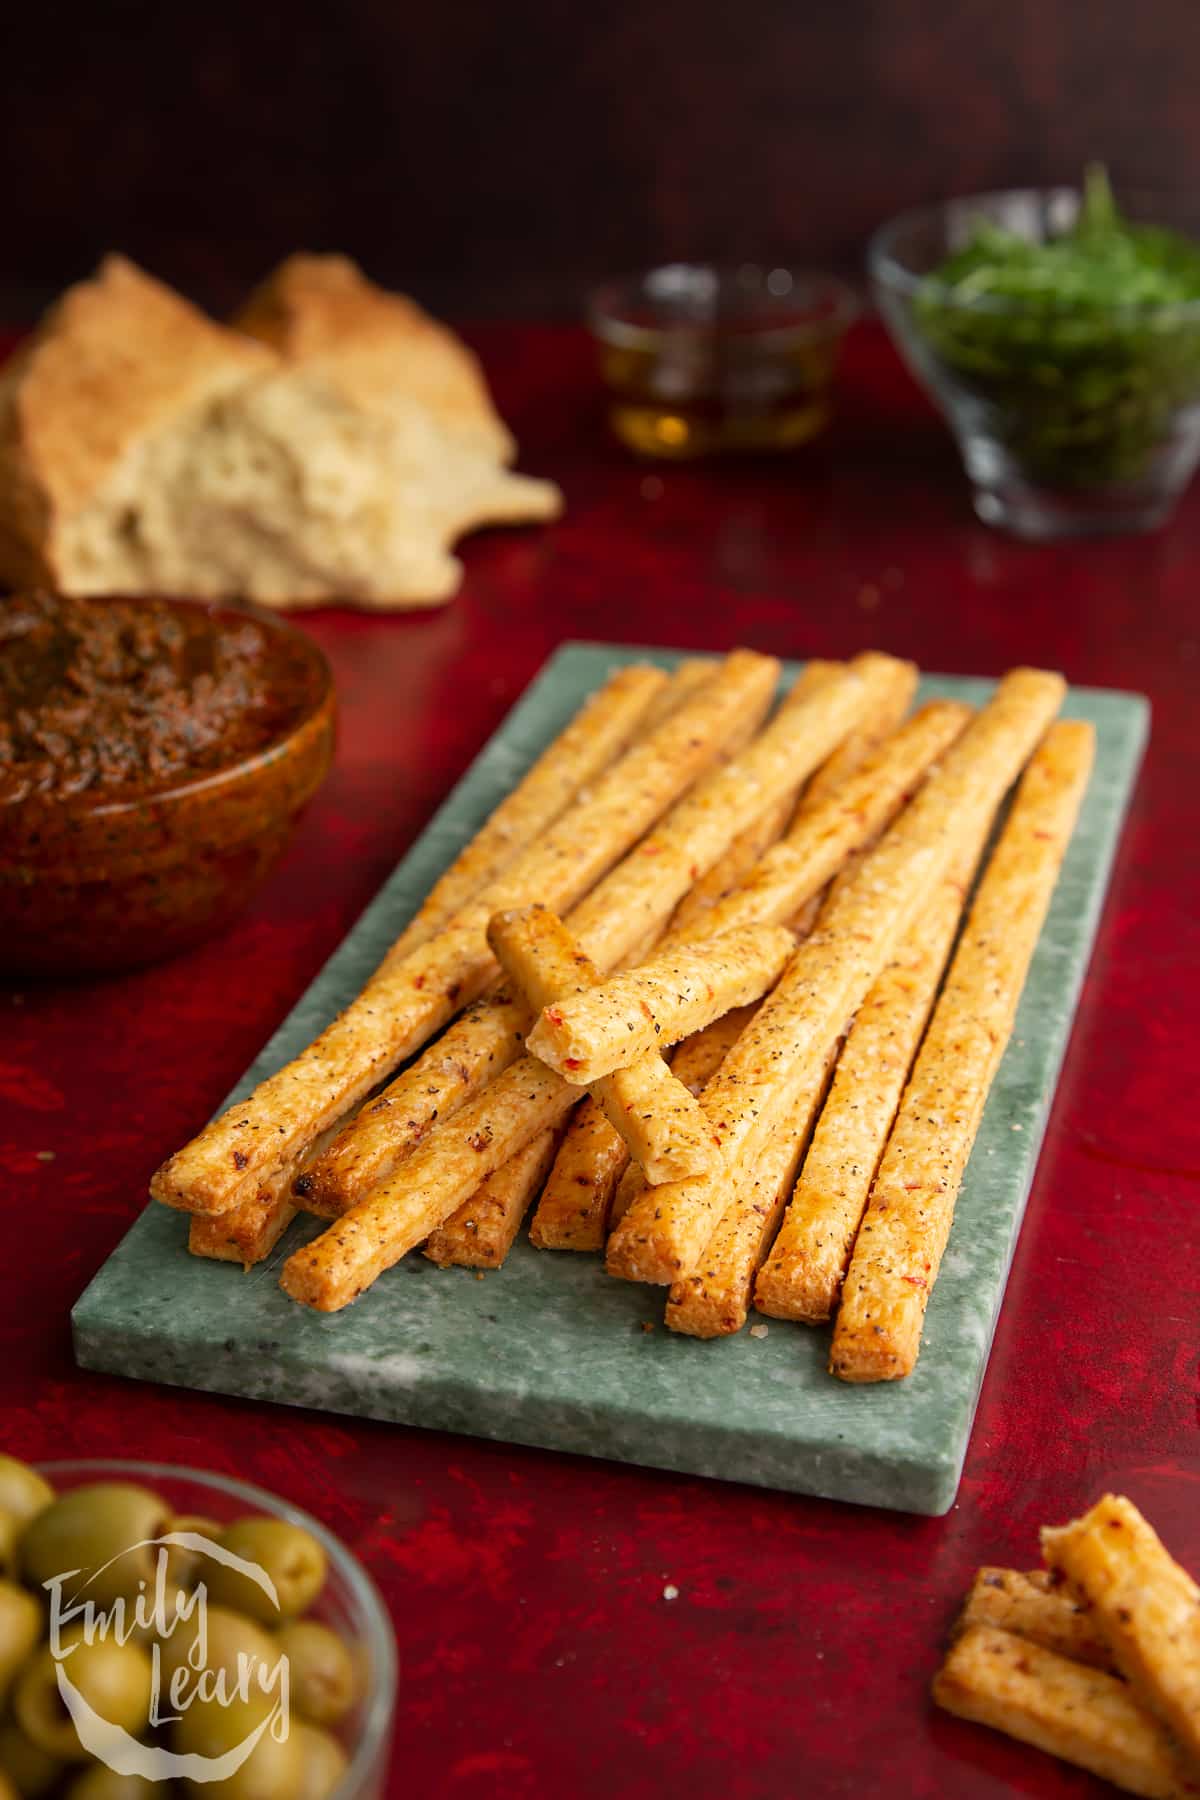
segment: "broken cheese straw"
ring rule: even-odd
[[[609,969],[663,926],[695,875],[722,854],[737,831],[737,794],[747,791],[773,793],[787,766],[808,767],[853,719],[862,703],[859,681],[844,671],[823,681],[805,706],[790,707],[782,728],[777,720],[724,767],[714,770],[695,786],[572,913],[569,923],[575,936],[598,967]],[[525,1028],[519,1004],[508,996],[504,1015],[492,1012],[487,1002],[452,1030],[364,1112],[360,1121],[311,1169],[305,1205],[336,1217],[391,1174],[438,1117],[445,1119],[447,1099],[464,1103],[516,1055],[513,1037]],[[698,1115],[689,1138],[678,1132],[679,1146],[708,1139]]]
[[[549,1128],[499,1166],[430,1236],[423,1253],[441,1266],[500,1267],[505,1259],[530,1204],[541,1189],[555,1157],[560,1133]],[[496,917],[489,928],[489,940],[495,945],[507,978],[516,987],[527,1010],[563,995],[572,970],[576,971],[572,991],[580,991],[600,977],[549,909],[534,907]]]
[[[818,934],[800,945],[779,982],[700,1099],[721,1141],[721,1168],[712,1175],[650,1188],[630,1209],[608,1242],[608,1268],[622,1278],[670,1283],[692,1271],[724,1208],[729,1183],[736,1189],[745,1168],[794,1101],[811,1059],[828,1053],[978,817],[989,817],[1060,703],[1065,686],[1059,676],[1019,669],[1005,678],[989,705],[977,716],[841,892],[832,895]]]
[[[917,1362],[925,1312],[952,1223],[955,1203],[990,1082],[1009,1037],[1022,989],[1090,773],[1095,741],[1091,726],[1065,721],[1052,728],[1030,763],[980,885],[886,1147],[850,1261],[833,1336],[830,1369],[843,1380],[862,1382],[904,1378]]]
[[[1200,1587],[1170,1555],[1149,1523],[1128,1498],[1106,1495],[1081,1518],[1059,1528],[1044,1528],[1041,1534],[1043,1553],[1049,1569],[1067,1579],[1073,1595],[1090,1607],[1092,1620],[1108,1643],[1115,1664],[1145,1706],[1165,1725],[1196,1764],[1195,1779],[1200,1792]]]
[[[398,965],[376,975],[352,1003],[300,1056],[267,1079],[254,1093],[225,1112],[159,1169],[150,1186],[153,1197],[188,1211],[221,1212],[245,1197],[261,1174],[294,1153],[365,1095],[388,1070],[413,1051],[490,981],[495,969],[484,935],[492,912],[540,897],[560,907],[571,905],[593,885],[714,759],[728,736],[747,715],[760,716],[777,679],[778,663],[749,651],[735,651],[695,696],[601,776],[589,796],[570,807],[539,843],[527,849],[448,926]]]
[[[280,1284],[291,1297],[322,1311],[336,1311],[358,1297],[378,1276],[439,1227],[489,1177],[546,1130],[555,1129],[578,1101],[578,1092],[532,1058],[523,1056],[449,1122],[438,1126],[388,1180],[331,1225],[321,1236],[295,1252],[284,1265]],[[547,908],[533,907],[493,918],[489,930],[495,952],[533,1000],[571,993],[593,973],[572,937]]]
[[[733,1008],[751,1004],[774,984],[795,944],[790,932],[783,926],[758,925],[732,930],[697,947],[682,946],[663,950],[643,964],[584,993],[544,1009],[526,1039],[526,1048],[575,1085],[590,1085],[620,1067],[657,1052],[701,1030]]]
[[[619,1196],[626,1187],[626,1174],[641,1175],[637,1165],[631,1165],[628,1148],[605,1116],[598,1102],[590,1094],[575,1111],[538,1205],[530,1230],[530,1240],[538,1248],[586,1251],[602,1250],[611,1217],[615,1220],[624,1213]],[[671,1073],[693,1096],[697,1096],[753,1013],[753,1006],[731,1011],[680,1045],[671,1062]]]
[[[1197,1793],[1197,1786],[1167,1732],[1137,1702],[1126,1685],[1109,1673],[1074,1662],[1023,1638],[987,1625],[973,1625],[958,1638],[934,1680],[932,1692],[936,1703],[956,1716],[983,1724],[1065,1760],[1148,1800],[1175,1800]]]
[[[416,914],[387,953],[383,966],[393,966],[429,939],[559,817],[582,790],[625,751],[640,732],[653,705],[670,688],[665,672],[645,665],[633,664],[618,669],[591,695],[557,738],[548,746],[437,881]]]
[[[985,1625],[1014,1633],[1070,1659],[1115,1673],[1111,1650],[1099,1629],[1089,1606],[1076,1602],[1064,1587],[1052,1588],[1045,1569],[1026,1572],[984,1566],[977,1573],[955,1627],[956,1637],[973,1625]]]

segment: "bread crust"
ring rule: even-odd
[[[248,302],[237,328],[217,323],[123,257],[109,256],[92,277],[67,291],[0,375],[0,578],[17,585],[46,584],[72,594],[167,592],[208,597],[248,597],[270,605],[313,605],[337,598],[374,606],[429,604],[450,598],[462,578],[452,543],[477,525],[545,520],[562,510],[559,489],[508,470],[515,446],[491,402],[478,362],[454,336],[407,299],[378,290],[344,257],[291,257]]]
[[[387,291],[370,282],[350,258],[334,254],[297,253],[287,258],[251,295],[232,321],[235,328],[274,350],[282,358],[320,373],[351,400],[367,409],[392,410],[416,405],[430,410],[449,433],[473,441],[478,448],[507,465],[516,454],[515,442],[494,409],[478,359],[451,331],[436,321],[408,296]]]
[[[131,445],[243,381],[278,367],[281,358],[266,345],[218,324],[122,256],[109,255],[90,278],[67,290],[46,315],[30,341],[0,370],[0,575],[13,583],[46,582],[64,585],[56,541],[61,519],[89,504],[122,463]]]

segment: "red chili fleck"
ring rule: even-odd
[[[905,1275],[902,1279],[909,1284],[919,1288],[926,1288],[928,1284],[924,1278],[920,1276]]]
[[[566,1057],[563,1061],[564,1068],[572,1070],[578,1070],[582,1065],[582,1058]]]
[[[414,978],[413,983],[414,988],[418,990],[424,989],[425,981],[424,975],[419,975]]]
[[[1044,841],[1053,841],[1054,834],[1050,832],[1042,830],[1035,830],[1033,834],[1036,839]]]
[[[562,1026],[563,1018],[560,1010],[555,1007],[546,1007],[544,1015],[548,1023],[556,1027]]]

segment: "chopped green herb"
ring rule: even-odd
[[[981,217],[968,243],[926,276],[914,296],[915,321],[936,361],[988,410],[979,427],[1004,444],[1027,475],[1052,485],[1071,486],[1137,480],[1170,439],[1174,413],[1200,395],[1200,244],[1166,228],[1130,223],[1119,213],[1103,168],[1088,170],[1079,211],[1072,229],[1055,238],[1034,242]]]

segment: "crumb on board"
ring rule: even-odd
[[[750,1327],[749,1335],[756,1339],[761,1339],[767,1337],[769,1332],[769,1327],[764,1323],[756,1323]]]

